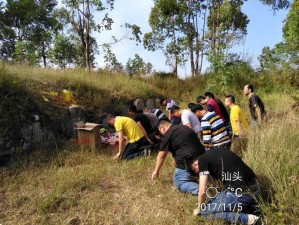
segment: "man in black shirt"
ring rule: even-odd
[[[191,169],[194,173],[199,174],[199,183],[200,183],[198,195],[198,202],[197,207],[194,211],[194,215],[201,215],[208,218],[215,219],[222,219],[230,223],[253,224],[262,224],[261,218],[252,214],[248,214],[241,212],[247,207],[255,202],[253,196],[259,193],[259,185],[255,173],[234,153],[226,149],[217,148],[207,152],[199,157],[198,160],[189,163]],[[208,189],[207,187],[209,176],[219,181],[223,191],[218,192],[217,187],[210,186]],[[211,196],[208,192],[212,190],[217,190],[215,195]],[[207,195],[210,199],[207,203],[204,203]]]
[[[151,145],[152,143],[153,145],[152,139],[151,141],[150,135],[151,137],[153,132],[149,119],[142,113],[137,112],[137,107],[134,105],[130,105],[128,108],[128,113],[134,120],[138,125],[142,131],[145,137]]]
[[[160,150],[157,156],[157,159],[155,169],[152,175],[152,180],[158,177],[161,168],[168,153],[171,152],[173,157],[175,161],[176,166],[174,174],[174,185],[181,191],[186,193],[190,193],[194,195],[198,195],[198,184],[196,181],[195,177],[191,175],[191,173],[187,171],[186,167],[189,160],[195,159],[205,152],[205,150],[203,146],[200,142],[196,134],[189,127],[182,125],[173,125],[168,121],[161,120],[158,125],[159,130],[163,136],[161,141]]]
[[[253,85],[249,84],[247,84],[246,86],[245,84],[243,91],[245,95],[249,97],[249,107],[252,119],[251,125],[254,126],[258,124],[259,125],[261,125],[263,117],[264,117],[266,112],[262,100],[254,93],[253,89]]]

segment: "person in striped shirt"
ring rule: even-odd
[[[221,117],[214,112],[210,112],[203,109],[204,108],[200,105],[196,105],[198,106],[192,108],[192,112],[199,118],[201,119],[201,124],[203,136],[203,143],[206,150],[207,151],[214,148],[225,147],[229,148],[231,143],[229,136],[223,121]]]
[[[164,114],[162,110],[155,108],[146,108],[145,107],[144,112],[152,113],[160,120],[168,120],[168,117]]]

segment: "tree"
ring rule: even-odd
[[[32,25],[27,28],[28,38],[32,44],[36,46],[36,51],[44,66],[45,67],[47,66],[48,50],[49,50],[53,35],[54,35],[55,29],[59,29],[59,25],[58,22],[54,16],[54,8],[57,4],[56,0],[36,0],[35,2],[37,5],[36,12],[34,16],[34,20]]]
[[[15,33],[13,29],[12,28],[12,21],[7,15],[6,5],[3,4],[5,3],[1,1],[0,4],[0,59],[11,59],[12,53],[13,55],[14,45]]]
[[[166,58],[166,64],[172,67],[173,72],[177,77],[178,66],[185,64],[185,54],[184,56],[185,47],[183,43],[183,35],[180,31],[180,24],[182,24],[182,18],[179,14],[179,6],[176,0],[156,0],[154,6],[151,11],[149,19],[149,23],[151,27],[152,31],[144,35],[144,47],[150,51],[162,50]]]
[[[137,75],[143,75],[150,74],[153,67],[151,63],[147,63],[137,54],[135,54],[135,58],[133,59],[129,58],[126,64],[126,71],[130,76]]]
[[[103,45],[103,49],[105,53],[104,56],[105,68],[106,69],[113,72],[119,72],[124,70],[123,65],[119,62],[118,61],[115,54],[111,51],[111,49],[110,45],[106,44],[107,45]]]
[[[283,36],[286,42],[289,46],[290,50],[291,50],[299,52],[299,0],[294,0],[291,6],[290,10],[287,15],[283,29]]]
[[[114,0],[106,0],[106,5],[100,0],[65,0],[64,2],[68,10],[69,14],[70,21],[74,32],[77,36],[80,41],[80,47],[84,60],[84,67],[90,72],[92,67],[94,63],[94,55],[97,49],[97,43],[92,35],[92,30],[100,32],[104,30],[112,30],[113,19],[109,17],[107,13],[106,13],[101,20],[101,23],[95,23],[94,16],[91,12],[92,9],[97,11],[102,12],[107,9],[113,9]]]
[[[192,76],[199,75],[201,72],[203,60],[205,52],[205,42],[204,38],[206,29],[206,24],[207,12],[209,1],[187,0],[189,1],[182,0],[178,1],[180,11],[180,15],[182,18],[180,26],[180,31],[184,34],[184,38],[185,48],[188,49],[188,52]],[[200,21],[204,21],[201,23]]]
[[[268,47],[263,47],[262,54],[258,57],[260,64],[261,69],[266,70],[276,69],[280,69],[284,68],[287,69],[294,68],[298,68],[299,62],[299,4],[299,0],[294,0],[291,6],[290,10],[287,15],[283,29],[283,33],[284,41],[278,43],[271,49]]]
[[[52,48],[49,53],[51,63],[58,65],[61,69],[65,69],[68,66],[70,66],[74,64],[76,60],[77,54],[75,43],[72,41],[71,37],[65,36],[59,34],[57,35],[56,35],[54,39]]]
[[[30,42],[26,40],[21,40],[23,41],[16,41],[14,47],[13,57],[17,62],[24,63],[32,65],[36,65],[38,62],[38,55],[37,55],[35,46]]]
[[[274,50],[267,46],[262,49],[262,53],[261,54],[258,58],[260,65],[261,69],[266,70],[272,69],[276,69],[276,64],[279,60]]]
[[[178,65],[184,65],[186,61],[186,56],[189,56],[191,72],[193,76],[200,74],[201,69],[204,56],[208,51],[209,55],[209,60],[214,65],[222,65],[228,50],[235,44],[240,42],[247,32],[246,28],[249,21],[246,15],[241,12],[242,0],[229,1],[201,0],[157,0],[151,12],[149,20],[152,31],[144,35],[144,47],[149,50],[154,51],[160,48],[169,59],[172,55],[175,60],[174,69],[175,73]]]
[[[222,5],[221,2],[216,2],[212,1],[210,12],[207,23],[208,29],[206,37],[207,38],[209,50],[208,55],[208,59],[211,63],[214,71],[219,71],[225,64],[227,60],[228,51],[232,46],[241,42],[244,38],[247,33],[247,25],[249,21],[247,17],[241,10],[241,6],[243,3],[243,1],[224,1]]]
[[[273,10],[285,9],[289,7],[290,1],[288,0],[260,0],[263,4],[271,6]]]
[[[37,1],[31,0],[7,0],[5,7],[2,3],[0,16],[4,26],[0,26],[1,40],[1,57],[6,59],[11,60],[13,56],[17,56],[18,60],[27,58],[20,57],[20,49],[22,46],[22,52],[23,56],[27,54],[33,55],[33,51],[43,63],[46,67],[47,54],[53,33],[53,29],[57,27],[57,21],[53,15],[54,9],[57,3],[55,0],[41,0]]]

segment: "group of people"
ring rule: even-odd
[[[221,219],[230,223],[253,224],[263,224],[261,217],[252,212],[247,212],[255,203],[255,197],[259,192],[259,187],[256,175],[242,160],[240,156],[231,151],[230,147],[241,148],[238,140],[245,137],[249,126],[246,117],[240,108],[235,102],[235,96],[227,95],[225,99],[225,105],[210,92],[206,92],[203,96],[199,96],[196,100],[197,103],[188,103],[188,109],[181,109],[175,101],[168,99],[160,99],[160,105],[166,107],[166,115],[159,109],[146,108],[143,112],[137,110],[136,106],[132,105],[128,107],[128,113],[130,117],[107,115],[107,122],[115,127],[119,137],[119,149],[114,159],[127,160],[148,155],[145,146],[159,143],[159,150],[157,156],[155,168],[152,174],[152,180],[157,178],[167,155],[170,151],[175,161],[173,181],[175,186],[179,191],[198,196],[197,208],[193,211],[195,215],[213,219]],[[262,123],[265,113],[263,101],[253,92],[253,86],[249,84],[244,87],[244,94],[249,97],[249,106],[252,118],[251,127]],[[227,113],[225,106],[230,109],[230,114]],[[205,202],[208,196],[209,201]]]

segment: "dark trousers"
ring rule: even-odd
[[[179,125],[181,121],[181,118],[179,117],[173,117],[171,121],[171,124],[174,125]]]
[[[142,151],[143,151],[141,148],[149,144],[146,138],[144,137],[143,137],[137,141],[133,143],[129,143],[127,144],[123,153],[121,157],[121,160],[127,160],[132,159],[138,157],[142,155]]]
[[[220,145],[211,147],[210,150],[212,149],[223,148],[230,149],[231,147],[231,142],[228,143],[227,143]]]

